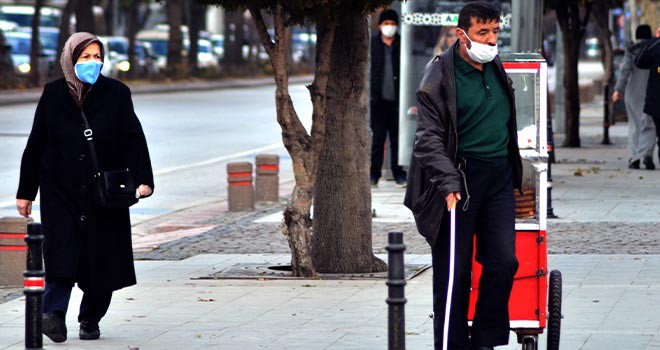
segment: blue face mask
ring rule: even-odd
[[[94,84],[97,80],[100,74],[101,68],[103,64],[102,62],[98,62],[94,60],[90,60],[92,61],[76,63],[75,66],[75,73],[79,80],[81,80],[83,83]]]

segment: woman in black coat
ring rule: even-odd
[[[83,109],[93,132],[93,140],[101,170],[129,169],[138,187],[136,196],[145,197],[150,196],[154,187],[152,170],[146,141],[141,125],[134,112],[129,88],[120,82],[100,75],[104,54],[100,40],[90,33],[75,33],[67,41],[60,61],[65,77],[46,84],[36,110],[33,126],[22,159],[19,186],[17,194],[17,207],[20,214],[26,217],[31,214],[32,202],[40,189],[41,220],[45,237],[44,253],[46,276],[46,288],[44,298],[43,332],[54,342],[64,342],[67,337],[65,317],[72,288],[75,282],[84,293],[78,318],[80,325],[79,339],[98,339],[100,335],[98,323],[108,309],[113,291],[135,284],[136,280],[133,262],[129,208],[111,209],[96,207],[92,191],[94,183],[89,147],[83,133],[85,126],[80,113]]]

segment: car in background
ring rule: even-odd
[[[0,31],[6,32],[10,31],[14,31],[19,27],[17,23],[15,22],[4,20],[0,20]]]
[[[590,37],[585,40],[585,54],[587,58],[595,59],[600,57],[600,53],[599,44],[598,38],[594,37]]]
[[[4,32],[6,42],[11,48],[11,56],[15,69],[16,74],[19,76],[25,77],[29,75],[32,69],[30,63],[31,33],[17,32]],[[47,55],[40,46],[38,57],[39,70],[40,74],[45,77],[49,76],[52,71],[54,61],[51,56]]]
[[[50,27],[39,27],[39,40],[45,54],[52,57],[54,59],[56,59],[59,34],[59,29]],[[20,27],[15,31],[26,33],[32,34],[32,27]]]
[[[98,37],[101,42],[103,46],[104,58],[104,62],[101,71],[101,75],[108,77],[116,78],[118,74],[116,68],[117,61],[109,56],[110,51],[108,42],[105,37],[100,36]]]
[[[18,26],[23,27],[31,27],[34,14],[34,6],[30,5],[0,5],[0,20],[8,21],[17,23]],[[41,8],[40,13],[40,27],[58,27],[59,25],[61,14],[61,9],[46,6]]]
[[[151,44],[142,42],[138,40],[135,44],[136,63],[136,67],[131,67],[128,56],[129,42],[127,38],[118,36],[103,37],[109,46],[106,55],[114,65],[114,69],[115,77],[133,70],[137,71],[137,77],[149,77],[158,73],[159,70],[156,56],[151,48]]]
[[[197,64],[198,68],[202,68],[217,69],[219,64],[218,56],[214,53],[211,41],[207,39],[198,39],[198,45]],[[186,51],[189,51],[189,47],[190,43],[186,39],[185,44]]]
[[[142,42],[149,43],[151,49],[156,56],[157,66],[159,70],[163,70],[166,68],[167,58],[168,38],[169,34],[166,32],[154,30],[145,30],[138,32],[136,38]]]
[[[213,52],[219,57],[217,58],[222,58],[224,54],[224,36],[221,34],[211,34],[209,40],[210,38],[211,44],[212,42]]]

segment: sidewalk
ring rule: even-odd
[[[188,258],[181,260],[136,260],[138,285],[116,292],[108,316],[101,322],[102,340],[85,342],[78,340],[76,318],[81,295],[77,289],[72,298],[68,317],[69,341],[57,345],[45,339],[44,344],[47,349],[244,349],[385,349],[387,342],[387,289],[383,280],[230,280],[200,279],[240,264],[276,265],[289,263],[286,239],[278,230],[279,206],[265,207],[253,215],[229,216],[222,211],[222,203],[216,203],[214,209],[203,213],[194,208],[139,227],[140,239],[147,239],[155,226],[178,228],[215,226],[207,232],[170,242],[164,240],[144,243],[144,251],[161,246],[143,255],[150,259]],[[660,233],[657,227],[660,222],[660,171],[627,170],[627,123],[618,123],[610,128],[611,145],[601,145],[601,95],[594,102],[582,106],[582,149],[556,148],[557,164],[553,165],[553,209],[560,218],[549,221],[548,240],[549,254],[549,267],[563,273],[563,296],[562,349],[660,349],[660,321],[657,317],[660,300]],[[411,263],[430,263],[428,248],[415,231],[410,214],[402,205],[403,191],[395,188],[392,182],[383,182],[373,193],[373,206],[379,216],[374,220],[374,251],[382,254],[386,231],[403,230],[408,248],[406,260]],[[409,349],[432,349],[432,273],[430,269],[408,281],[406,312],[407,345]],[[23,321],[24,300],[20,298],[0,305],[0,349],[23,349]],[[510,345],[497,350],[520,349],[512,332]],[[545,339],[542,335],[539,349],[545,349]],[[556,135],[556,144],[560,144],[561,135]]]

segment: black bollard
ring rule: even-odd
[[[405,350],[405,305],[407,301],[405,297],[405,287],[406,283],[404,272],[404,267],[403,256],[406,248],[403,242],[403,232],[390,232],[388,235],[389,242],[386,248],[388,252],[388,279],[386,283],[388,287],[388,297],[386,301],[389,306],[388,323],[388,350]]]
[[[27,269],[24,273],[24,295],[26,296],[25,333],[25,348],[31,350],[42,349],[43,342],[42,333],[42,311],[43,313],[42,298],[45,287],[45,273],[43,267],[43,253],[42,248],[44,237],[42,233],[42,227],[40,223],[30,223],[27,227],[27,235],[25,239],[28,247],[26,262]]]
[[[552,164],[555,160],[554,145],[553,131],[552,120],[552,116],[548,113],[547,127],[547,143],[548,159],[547,182],[547,218],[557,218],[557,215],[555,215],[552,205],[552,192],[553,182],[551,172]],[[550,109],[548,105],[548,111],[549,113]]]
[[[601,144],[610,144],[609,133],[609,124],[610,126],[609,117],[609,98],[610,100],[609,91],[609,85],[605,83],[604,90],[603,102],[604,106],[603,131],[603,138]]]

